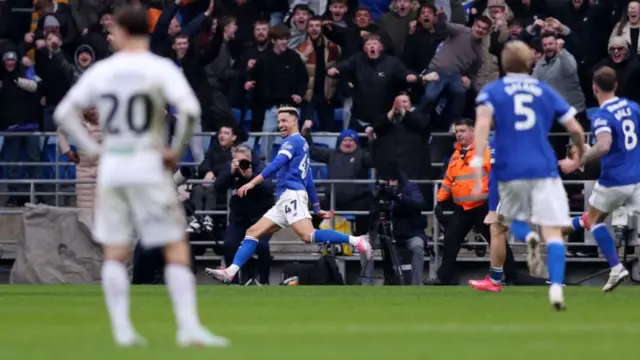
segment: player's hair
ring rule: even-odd
[[[474,127],[474,121],[468,118],[460,118],[454,122],[454,126],[461,126],[465,125],[472,128]]]
[[[241,144],[232,148],[232,155],[238,153],[242,153],[249,156],[251,158],[252,158],[253,152],[247,145]]]
[[[483,15],[479,15],[481,16],[476,17],[474,21],[474,23],[477,22],[481,22],[485,23],[488,27],[491,27],[493,24],[492,20],[487,16]]]
[[[607,66],[603,66],[598,69],[594,74],[593,78],[593,82],[598,88],[604,92],[614,92],[617,86],[617,78],[615,70]]]
[[[308,20],[308,22],[314,21],[318,21],[320,22],[324,21],[324,18],[322,16],[316,15],[311,16]]]
[[[269,38],[272,40],[290,39],[291,35],[289,28],[286,25],[282,24],[278,24],[270,28],[269,33]]]
[[[329,5],[329,6],[335,4],[342,4],[346,6],[348,6],[348,1],[346,0],[330,0]]]
[[[149,30],[148,20],[146,12],[143,8],[134,7],[129,5],[125,5],[116,11],[114,18],[115,23],[128,33],[131,36],[148,36],[148,28]]]
[[[502,67],[505,73],[523,73],[528,74],[530,71],[533,59],[533,53],[529,46],[523,42],[518,40],[514,40],[507,43],[504,47],[501,53]]]
[[[296,117],[297,119],[299,115],[298,113],[298,109],[294,107],[285,105],[284,106],[280,106],[278,109],[278,114],[282,113],[286,113]]]

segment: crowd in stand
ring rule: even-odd
[[[291,104],[300,109],[301,128],[312,147],[311,159],[328,165],[321,176],[336,179],[369,179],[373,168],[383,171],[384,164],[397,163],[401,172],[409,179],[441,179],[441,169],[431,164],[446,161],[453,150],[452,140],[438,141],[431,133],[448,130],[460,118],[473,118],[473,99],[481,87],[502,75],[499,56],[502,46],[511,39],[522,39],[535,50],[536,57],[531,75],[550,84],[579,111],[578,117],[588,130],[587,109],[596,105],[590,88],[593,71],[604,64],[615,69],[619,80],[618,95],[640,101],[640,2],[623,0],[450,0],[108,0],[24,0],[0,3],[0,131],[57,131],[51,117],[57,103],[90,65],[111,55],[109,28],[114,11],[125,2],[149,9],[151,51],[174,61],[181,68],[201,103],[203,115],[199,130],[218,132],[207,148],[192,140],[191,153],[198,166],[197,177],[213,181],[229,166],[232,146],[246,141],[265,161],[276,137],[248,137],[248,132],[276,132],[276,107]],[[42,148],[38,138],[4,136],[1,156],[4,161],[40,161]],[[366,185],[344,184],[336,186],[336,208],[343,210],[367,210],[372,197]],[[226,197],[205,185],[197,185],[197,210],[212,210],[226,206]],[[78,164],[78,177],[95,178],[95,163],[87,162],[63,137],[59,150],[71,161]],[[87,111],[84,122],[97,138],[101,136],[94,111]],[[20,168],[8,166],[3,174],[7,179],[25,176]],[[327,142],[312,133],[316,131],[341,132]],[[433,205],[433,189],[422,185],[426,206]],[[559,156],[564,156],[565,138],[553,138]],[[572,194],[572,206],[582,208],[580,190]],[[26,199],[12,195],[8,203],[21,205]],[[90,186],[81,206],[91,207]],[[29,177],[41,176],[36,167],[30,167]],[[33,13],[15,10],[19,8],[33,8]],[[16,185],[8,191],[25,191]],[[210,217],[197,222],[210,224]]]

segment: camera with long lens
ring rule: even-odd
[[[377,210],[379,214],[384,213],[385,214],[391,210],[394,200],[397,199],[398,189],[397,185],[392,185],[386,180],[376,179],[376,186],[374,190],[374,197]]]
[[[238,161],[238,166],[241,170],[245,171],[249,169],[251,166],[251,161],[250,161],[246,159],[242,159]]]

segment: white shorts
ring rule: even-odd
[[[133,230],[139,236],[143,247],[158,247],[184,239],[187,224],[183,206],[178,199],[178,195],[172,180],[168,177],[161,182],[153,184],[105,187],[107,186],[97,186],[96,202],[94,213],[94,236],[96,241],[104,245],[129,245],[133,239]]]
[[[549,178],[545,179],[525,180],[517,180],[499,183],[500,202],[497,211],[500,223],[508,224],[513,220],[524,221],[528,221],[540,226],[563,227],[572,225],[571,221],[567,195],[560,178]]]
[[[290,226],[301,219],[312,219],[308,207],[308,195],[306,191],[300,190],[285,190],[275,204],[264,216],[269,219],[282,228],[285,228]]]
[[[640,212],[640,184],[636,184],[612,187],[604,187],[598,183],[596,183],[589,198],[589,205],[602,212],[611,213],[619,207],[624,205],[632,211],[636,213]]]

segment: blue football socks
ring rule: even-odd
[[[551,284],[555,284],[562,285],[564,282],[566,256],[565,252],[565,248],[562,239],[550,239],[547,244],[549,279]]]
[[[581,216],[577,216],[572,218],[572,228],[577,231],[580,230],[584,229],[584,227],[581,221]]]
[[[490,267],[489,273],[489,277],[493,284],[499,284],[502,282],[503,276],[503,269],[502,267],[498,268],[494,267]]]
[[[528,223],[523,221],[513,221],[511,225],[511,231],[514,237],[517,241],[524,242],[531,231],[532,231]]]
[[[615,246],[614,240],[613,238],[607,229],[605,223],[599,223],[591,227],[591,231],[602,253],[607,260],[611,269],[621,263],[620,262]]]
[[[254,254],[258,244],[258,240],[250,236],[246,236],[241,245],[238,249],[234,257],[233,261],[233,265],[235,265],[240,269]]]
[[[345,234],[333,230],[325,229],[320,230],[315,230],[312,236],[312,243],[331,244],[350,244],[350,239],[349,235]]]

